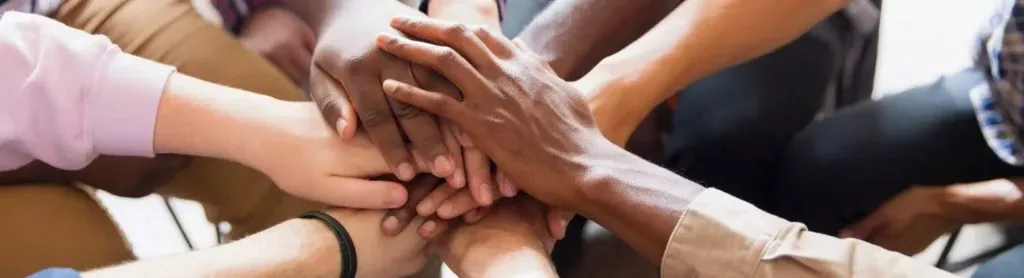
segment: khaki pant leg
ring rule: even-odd
[[[22,277],[47,267],[68,267],[78,269],[90,269],[114,264],[135,259],[133,254],[117,226],[91,193],[77,187],[59,184],[25,184],[27,185],[0,186],[0,209],[3,213],[0,219],[0,277]]]

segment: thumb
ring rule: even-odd
[[[343,86],[337,80],[332,77],[321,67],[317,64],[314,64],[310,76],[311,97],[315,101],[328,125],[334,127],[336,131],[343,139],[352,139],[356,133],[359,121],[354,108],[349,100]]]

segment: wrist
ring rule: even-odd
[[[302,277],[338,277],[343,266],[339,264],[341,260],[340,247],[335,235],[327,226],[317,220],[307,219],[293,219],[284,222],[280,225],[282,229],[268,238],[272,242],[284,245],[283,257],[290,269],[301,269],[301,272],[306,274]]]
[[[515,276],[528,277],[541,277],[539,276],[530,276],[537,270],[549,270],[548,256],[541,241],[531,236],[499,230],[476,230],[471,232],[461,231],[462,236],[454,236],[449,244],[448,252],[444,255],[444,260],[459,277],[510,277],[510,273],[519,273]]]
[[[955,184],[937,189],[934,198],[939,200],[942,215],[959,225],[983,222],[985,212],[978,210],[974,200],[968,194],[964,194],[962,190],[963,185]]]
[[[624,146],[638,125],[642,122],[644,118],[655,105],[649,105],[637,94],[626,95],[621,92],[637,92],[626,83],[618,80],[613,80],[606,82],[600,82],[592,88],[588,88],[587,101],[598,127],[606,138],[618,146]],[[589,80],[580,80],[584,82],[592,82]],[[589,78],[591,74],[584,78]]]
[[[154,142],[154,148],[159,153],[173,153],[224,159],[247,164],[252,162],[251,151],[270,145],[263,143],[275,129],[267,127],[266,113],[284,113],[281,101],[265,96],[218,85],[183,75],[175,74],[169,79],[158,110]]]

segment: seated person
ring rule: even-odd
[[[663,277],[783,276],[787,277],[858,276],[883,277],[954,277],[910,258],[857,240],[842,240],[804,230],[803,226],[777,218],[715,189],[706,189],[619,148],[601,134],[583,97],[529,51],[486,29],[430,19],[399,17],[391,24],[406,35],[443,45],[433,45],[390,34],[380,34],[376,44],[388,53],[437,70],[464,89],[463,102],[395,80],[385,80],[381,86],[387,94],[457,124],[524,191],[549,205],[577,211],[613,231],[648,258],[661,261]],[[171,68],[123,54],[103,38],[87,37],[41,18],[12,12],[0,19],[5,55],[26,63],[5,69],[3,94],[4,122],[26,125],[26,119],[43,119],[40,129],[5,129],[0,154],[0,167],[11,168],[38,159],[59,168],[82,168],[99,153],[148,156],[163,152],[231,159],[264,171],[286,190],[299,196],[331,199],[365,190],[383,194],[369,199],[385,198],[403,188],[399,184],[343,178],[374,165],[383,170],[383,158],[355,142],[341,143],[310,103],[289,103],[218,86],[172,72]],[[384,239],[377,230],[380,214],[334,212],[310,215],[320,221],[294,220],[232,244],[180,256],[128,264],[83,273],[83,277],[157,276],[172,272],[192,276],[339,276],[399,276],[410,272],[426,253],[418,235]],[[488,224],[459,228],[439,245],[441,253],[461,277],[554,276],[546,254],[552,240],[540,220],[543,208],[524,196],[501,204]],[[24,75],[37,70],[57,71],[60,76],[93,76],[57,82],[55,77]],[[38,277],[79,277],[73,270],[52,269],[39,273]],[[75,67],[60,68],[45,62],[52,58],[79,58]],[[126,99],[137,105],[129,109],[100,109]],[[333,154],[359,155],[362,167]],[[35,45],[45,45],[49,51],[38,51]],[[105,86],[90,86],[95,79]],[[20,105],[41,109],[16,109]]]
[[[155,159],[102,156],[84,169],[72,171],[57,169],[37,161],[15,170],[0,173],[0,196],[2,207],[25,212],[19,217],[4,218],[0,224],[36,228],[6,231],[0,240],[6,246],[23,246],[47,252],[27,254],[15,251],[22,248],[9,248],[12,252],[0,252],[5,267],[0,267],[0,276],[19,276],[42,266],[56,264],[87,268],[132,259],[133,255],[114,224],[91,195],[91,189],[66,186],[81,183],[122,196],[143,196],[155,191],[164,195],[194,200],[202,203],[212,223],[229,222],[232,226],[228,239],[236,239],[269,227],[300,212],[323,207],[320,203],[300,199],[279,190],[267,176],[247,166],[212,158],[195,158],[172,155],[159,155]],[[298,84],[307,84],[317,33],[306,21],[322,18],[321,13],[303,13],[301,18],[280,1],[240,1],[212,0],[220,15],[225,28],[235,34],[235,38],[204,20],[187,0],[64,0],[60,1],[8,1],[0,6],[0,10],[30,11],[46,15],[79,29],[106,36],[129,53],[176,66],[178,71],[206,80],[287,100],[308,99]],[[469,2],[435,1],[431,5],[433,13],[472,16],[480,2],[495,5],[491,0]],[[363,1],[368,9],[382,9],[407,13],[416,11],[404,5],[391,5],[390,1]],[[76,232],[43,237],[39,230]],[[55,218],[80,220],[43,222],[38,220]],[[349,15],[345,18],[354,22],[366,19]],[[95,250],[89,255],[69,250]],[[63,206],[44,206],[48,203],[75,204]],[[388,207],[383,202],[373,207]],[[490,14],[477,15],[489,19]]]
[[[1003,1],[1001,10],[993,15],[991,35],[978,46],[984,53],[978,56],[976,65],[926,84],[874,101],[852,106],[809,126],[792,139],[788,148],[774,197],[780,201],[776,214],[806,223],[811,230],[829,234],[856,237],[907,255],[922,251],[938,238],[964,224],[991,222],[1019,222],[1024,220],[1021,195],[1024,169],[1020,154],[1020,76],[1014,63],[1020,33],[1016,18],[1022,10],[1019,1]]]

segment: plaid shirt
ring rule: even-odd
[[[984,46],[987,50],[988,68],[985,69],[992,78],[990,82],[975,87],[970,94],[982,132],[988,144],[999,157],[1006,162],[1018,166],[1024,166],[1024,132],[1024,72],[1024,0],[1003,0],[1004,8],[997,21],[999,23]]]

